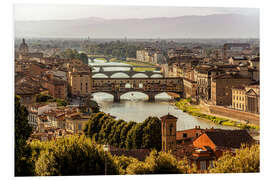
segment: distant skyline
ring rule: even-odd
[[[116,6],[108,5],[104,6],[100,5],[78,5],[56,4],[14,4],[14,17],[15,21],[25,21],[48,20],[65,20],[95,17],[107,19],[126,19],[141,18],[170,17],[197,15],[201,16],[205,15],[218,14],[238,14],[250,16],[259,16],[259,8],[236,8],[204,7],[174,7],[142,6]]]

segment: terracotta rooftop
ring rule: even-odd
[[[246,130],[216,130],[218,131],[212,130],[214,131],[206,131],[205,133],[217,147],[226,148],[240,148],[241,146],[241,144],[245,143],[249,144],[254,142],[254,139],[250,136]]]

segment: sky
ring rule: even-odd
[[[98,17],[108,19],[117,19],[140,18],[167,17],[173,17],[191,15],[208,15],[213,14],[236,13],[246,15],[259,15],[259,8],[221,8],[209,7],[211,8],[204,7],[202,8],[198,7],[194,8],[190,7],[172,7],[138,6],[113,6],[105,5],[107,6],[95,5],[79,5],[57,4],[14,4],[14,19],[17,21],[42,20],[56,20],[75,19],[93,17]]]

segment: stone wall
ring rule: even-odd
[[[209,106],[209,109],[210,113],[222,116],[227,116],[225,117],[241,120],[248,120],[250,124],[251,123],[257,125],[259,125],[260,117],[258,114],[255,114],[247,112],[240,111],[217,106]]]

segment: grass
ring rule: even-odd
[[[259,130],[259,126],[256,126],[252,124],[244,124],[239,122],[233,121],[229,119],[218,117],[215,116],[202,113],[201,113],[199,108],[193,108],[195,107],[190,104],[191,99],[179,99],[175,104],[175,106],[184,112],[185,112],[193,116],[210,120],[215,123],[218,124],[226,126],[231,126],[238,127],[242,129],[252,129]]]

